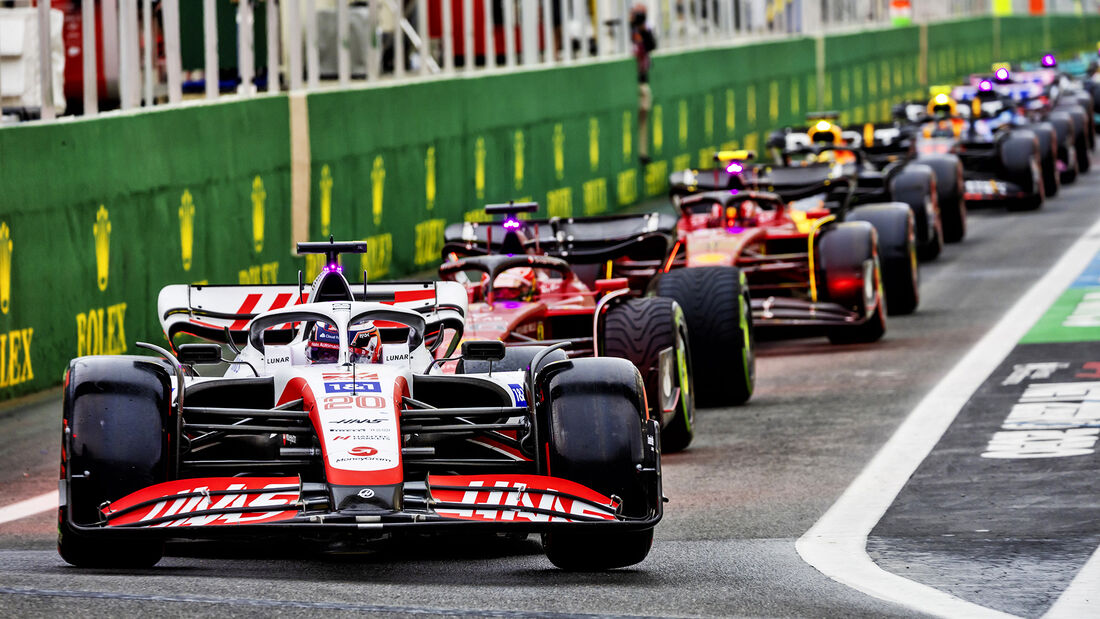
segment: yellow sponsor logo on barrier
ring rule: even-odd
[[[393,247],[392,234],[386,233],[366,238],[367,246],[367,252],[360,255],[361,265],[360,271],[366,271],[368,280],[372,280],[381,277],[386,276],[389,272],[391,264]]]
[[[485,187],[486,159],[487,154],[484,137],[480,136],[475,140],[475,173],[474,177],[476,197],[480,200],[484,198]],[[432,164],[431,175],[434,194],[434,148],[429,150],[432,155]],[[432,201],[434,202],[434,195]]]
[[[182,266],[185,271],[189,271],[192,265],[194,232],[194,224],[195,208],[192,195],[186,188],[181,196],[180,206],[178,211],[180,226],[180,240],[181,258]]]
[[[10,229],[7,223],[0,223],[0,312],[5,314],[9,313],[11,298],[11,278],[13,251],[13,242]]]
[[[425,202],[427,210],[431,210],[435,207],[436,191],[436,152],[434,146],[429,146],[426,153],[425,160]],[[478,197],[482,197],[484,192],[484,172],[482,171],[480,187]],[[482,149],[484,149],[483,139],[481,139]]]
[[[561,181],[564,177],[564,145],[565,139],[563,123],[556,123],[553,130],[553,145],[555,178]]]
[[[279,262],[275,261],[257,265],[250,266],[245,269],[239,270],[239,284],[243,285],[274,284],[278,283],[278,272]]]
[[[600,131],[598,118],[593,117],[589,119],[589,161],[591,171],[595,172],[599,166],[599,135]]]
[[[663,106],[659,104],[654,104],[652,111],[653,118],[652,127],[654,152],[660,155],[663,145]]]
[[[625,163],[630,161],[632,157],[632,145],[633,123],[633,117],[631,112],[628,110],[622,112],[622,148],[623,162]]]
[[[265,211],[266,192],[260,175],[253,179],[251,196],[252,206],[253,240],[254,244],[254,248],[257,253],[262,252],[264,241]]]
[[[774,80],[769,83],[769,121],[774,123],[778,120],[779,114],[779,82]]]
[[[92,228],[95,241],[95,248],[97,273],[97,285],[101,291],[105,291],[108,285],[109,269],[111,224],[108,211],[102,203],[96,213],[96,221]]]
[[[686,153],[684,154],[678,155],[673,158],[673,169],[678,171],[687,169],[691,167],[691,155]]]
[[[522,189],[524,184],[525,168],[525,139],[523,131],[519,130],[514,132],[513,140],[514,160],[514,185],[516,190]]]
[[[26,328],[11,331],[4,333],[0,333],[0,388],[11,387],[30,381],[34,379],[32,360],[31,345],[34,332],[34,328]]]
[[[587,181],[582,185],[584,204],[584,213],[589,216],[604,213],[607,209],[607,184],[606,179],[601,177]]]
[[[415,265],[423,265],[437,263],[440,259],[443,245],[444,231],[446,223],[445,219],[432,219],[415,224]]]
[[[748,123],[755,124],[757,117],[756,90],[755,85],[748,85],[746,92],[746,118]]]
[[[371,174],[372,194],[372,211],[374,226],[380,226],[382,221],[384,186],[386,174],[383,157],[378,154],[373,161]]]
[[[618,202],[619,206],[630,204],[636,201],[637,197],[637,171],[633,168],[621,171],[617,176]]]
[[[713,139],[714,129],[714,123],[715,105],[713,93],[708,93],[705,97],[704,131],[705,138],[709,141]]]
[[[569,186],[558,189],[547,191],[547,208],[549,217],[570,217],[572,214],[572,190]]]
[[[662,194],[667,189],[668,171],[668,165],[667,161],[661,160],[659,161],[654,161],[647,165],[644,170],[645,178],[644,177],[646,195],[650,197]]]
[[[732,134],[736,128],[735,94],[734,89],[727,89],[725,92],[725,125],[727,134]]]
[[[321,231],[323,236],[329,236],[331,227],[332,191],[334,182],[329,164],[324,164],[321,170],[321,177],[319,182],[320,194],[320,209]]]
[[[76,315],[77,337],[77,356],[108,354],[109,355],[126,353],[127,347],[127,342],[125,334],[125,321],[126,303],[119,303],[103,308],[94,308]]]

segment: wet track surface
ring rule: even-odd
[[[76,613],[274,616],[377,613],[416,616],[563,614],[695,616],[915,616],[911,610],[875,599],[826,578],[799,558],[794,543],[825,512],[927,392],[1100,215],[1100,174],[1094,172],[1034,213],[1010,213],[997,209],[972,212],[969,237],[961,244],[948,246],[939,261],[922,266],[921,307],[913,316],[891,318],[886,339],[873,345],[832,346],[823,338],[762,344],[758,351],[758,387],[749,406],[698,411],[696,440],[688,451],[664,458],[665,492],[670,499],[649,559],[634,568],[601,574],[572,574],[556,571],[543,556],[537,540],[433,539],[410,545],[390,545],[362,555],[318,555],[278,544],[247,548],[214,544],[175,546],[156,569],[138,572],[76,570],[64,564],[54,550],[54,513],[48,512],[0,525],[0,614],[33,615]],[[57,487],[59,402],[56,391],[0,410],[0,507]],[[1001,609],[1032,616],[1040,614],[1096,547],[1051,543],[1032,556],[1024,546],[1011,550],[1043,561],[1018,560],[1011,567],[1026,581],[1030,570],[1047,576],[1025,592],[1008,581],[1003,592],[986,589],[982,596],[1008,598]],[[933,549],[916,546],[890,555],[887,568],[897,572],[926,570],[938,580],[929,584],[966,596],[967,564],[981,570],[990,555],[1005,551],[976,543],[955,554],[955,569],[942,570],[921,561]],[[872,556],[889,543],[872,537]]]

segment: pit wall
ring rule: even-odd
[[[633,60],[395,84],[384,87],[273,97],[0,128],[0,400],[57,385],[70,358],[87,354],[137,353],[134,341],[164,342],[154,308],[157,291],[168,283],[261,283],[294,281],[300,268],[312,277],[320,265],[291,256],[294,239],[369,239],[370,253],[344,260],[348,271],[367,270],[370,278],[397,277],[437,265],[445,224],[482,217],[481,204],[512,199],[539,201],[542,215],[596,215],[665,193],[669,170],[708,163],[716,147],[758,149],[769,129],[803,122],[808,110],[835,109],[844,123],[886,119],[893,101],[924,96],[928,83],[950,82],[999,60],[1032,60],[1048,48],[1064,53],[1093,49],[1100,36],[1100,17],[1013,18],[985,19],[686,52],[662,51],[653,60],[649,167],[637,166],[637,88]]]

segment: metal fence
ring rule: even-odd
[[[54,31],[51,38],[51,0],[0,0],[0,16],[7,7],[37,12],[38,30],[28,54],[38,64],[37,75],[55,75],[58,12],[63,16],[64,62],[80,62],[80,71],[71,66],[64,71],[69,114],[95,115],[102,110],[179,103],[188,99],[252,96],[256,92],[310,89],[559,64],[628,55],[634,51],[629,18],[635,6],[643,6],[659,50],[716,46],[801,34],[812,35],[912,21],[920,22],[990,14],[991,0],[873,0],[641,0],[533,0],[52,0]],[[22,102],[58,100],[55,80],[39,78],[36,91],[17,101],[7,98],[0,80],[0,99],[9,110]],[[1097,0],[1053,1],[1051,9],[1096,12]],[[41,118],[54,118],[63,108],[41,105]],[[23,118],[36,116],[31,104],[25,112]],[[188,49],[193,61],[183,62]]]

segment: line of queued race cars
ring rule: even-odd
[[[1024,71],[1002,66],[963,85],[936,89],[929,102],[898,104],[894,121],[844,130],[831,115],[817,114],[807,128],[785,128],[768,138],[769,162],[745,152],[719,152],[714,169],[676,171],[669,181],[679,217],[660,213],[577,219],[525,219],[538,205],[514,203],[485,207],[496,222],[455,224],[447,229],[439,281],[353,284],[344,276],[339,255],[367,251],[362,242],[299,243],[299,253],[325,254],[325,266],[314,282],[283,285],[171,285],[160,292],[157,311],[171,350],[139,342],[157,356],[99,356],[74,359],[65,375],[58,547],[65,562],[84,567],[148,567],[161,560],[167,540],[223,538],[291,538],[345,551],[381,537],[449,532],[540,533],[549,561],[566,570],[596,570],[636,564],[646,557],[664,508],[660,456],[691,444],[695,405],[735,405],[749,400],[754,388],[754,338],[825,335],[834,343],[874,342],[886,332],[886,315],[912,313],[919,305],[919,260],[934,260],[944,244],[965,238],[967,203],[996,200],[1013,209],[1033,209],[1090,166],[1100,88],[1089,76],[1067,75],[1047,54],[1040,66]]]

